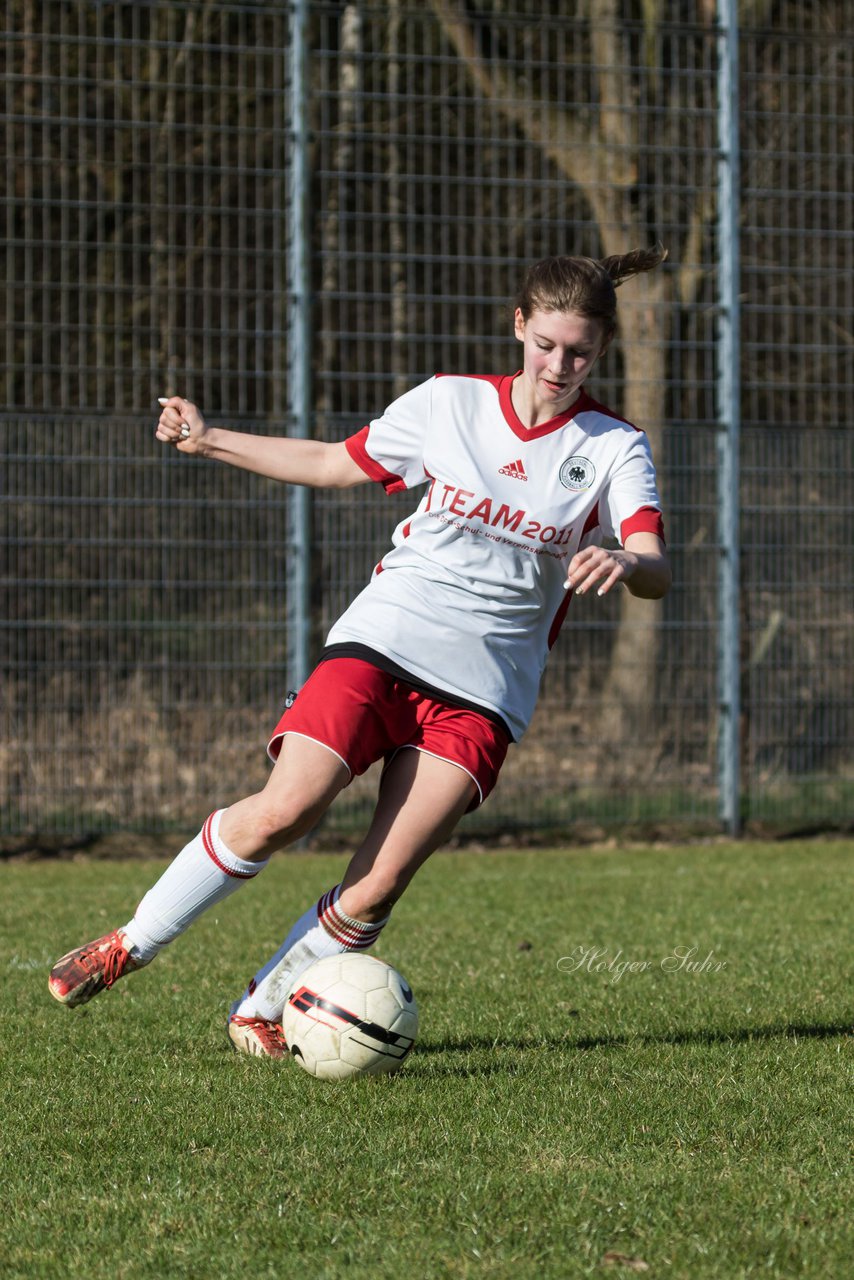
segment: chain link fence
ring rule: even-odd
[[[293,5],[271,3],[91,4],[33,1],[6,4],[5,239],[2,482],[0,831],[74,833],[185,827],[265,781],[264,744],[288,689],[289,491],[269,481],[174,455],[153,440],[157,396],[177,392],[201,403],[213,421],[273,434],[290,432],[287,250],[292,227],[288,196],[293,139],[289,74]],[[649,431],[661,477],[676,586],[663,604],[576,600],[551,658],[539,711],[488,806],[465,821],[471,833],[601,830],[618,823],[712,829],[718,824],[718,661],[717,136],[719,34],[713,4],[642,5],[595,0],[568,15],[542,3],[317,3],[309,5],[307,88],[313,434],[334,441],[360,428],[400,391],[437,371],[500,372],[518,368],[511,304],[524,266],[549,252],[603,254],[661,240],[671,252],[666,268],[621,290],[621,336],[595,375],[592,393]],[[791,827],[847,823],[854,798],[850,506],[854,477],[852,281],[853,47],[844,0],[755,0],[741,6],[741,795],[745,821]],[[311,622],[315,654],[330,623],[364,582],[413,496],[387,497],[372,487],[312,497]],[[328,833],[354,831],[369,809],[375,777],[348,788],[325,822]]]

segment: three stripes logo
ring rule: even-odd
[[[517,459],[516,461],[512,461],[499,469],[499,474],[504,475],[527,482],[528,478],[521,459]]]

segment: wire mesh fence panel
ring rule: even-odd
[[[854,366],[854,87],[854,44],[841,28],[842,7],[822,4],[785,8],[771,30],[749,30],[743,38],[743,189],[742,193],[743,387],[742,509],[743,513],[743,753],[746,812],[755,819],[809,825],[850,821],[854,784],[854,697],[852,651],[851,533]]]
[[[3,455],[2,825],[5,830],[94,832],[124,825],[159,827],[194,822],[208,798],[266,778],[263,744],[283,700],[284,613],[287,594],[287,493],[269,482],[166,455],[153,436],[158,397],[180,391],[248,429],[285,432],[286,184],[289,128],[284,95],[290,23],[286,6],[227,4],[87,6],[54,2],[6,5],[5,212]]]
[[[157,396],[179,392],[203,405],[211,419],[252,432],[289,433],[287,247],[295,225],[287,197],[293,141],[288,74],[293,5],[272,3],[91,6],[33,0],[6,4],[5,238],[2,481],[0,830],[70,832],[187,825],[265,781],[264,744],[288,690],[289,492],[270,481],[166,451],[153,438]],[[718,567],[716,350],[718,33],[712,5],[646,7],[593,4],[569,13],[529,0],[485,5],[314,2],[308,8],[309,239],[313,434],[339,441],[378,415],[396,395],[436,372],[507,373],[519,367],[513,303],[525,266],[549,253],[609,254],[660,241],[670,250],[665,267],[620,289],[620,334],[589,385],[593,395],[649,433],[660,476],[675,587],[660,605],[616,596],[573,602],[548,666],[538,711],[487,806],[464,821],[471,833],[638,823],[709,827],[717,823]],[[852,665],[849,568],[852,429],[852,190],[854,49],[843,0],[752,2],[741,13],[742,506],[742,772],[744,816],[765,822],[840,823],[851,814]],[[392,529],[419,497],[369,487],[312,496],[311,608],[313,651],[388,547]],[[376,793],[373,774],[345,791],[326,821],[329,832],[356,830]]]

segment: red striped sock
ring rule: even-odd
[[[225,810],[219,810],[210,815],[202,829],[178,855],[141,901],[132,920],[122,930],[131,942],[133,956],[148,961],[165,945],[181,933],[210,906],[220,902],[262,870],[268,862],[251,862],[240,858],[232,852],[219,836],[220,819]]]
[[[296,922],[281,947],[251,981],[234,1012],[246,1017],[260,1017],[276,1022],[280,1021],[288,992],[297,978],[317,960],[347,951],[367,949],[375,943],[389,916],[378,922],[365,923],[347,915],[338,905],[339,884],[326,893]]]
[[[369,948],[375,943],[388,917],[379,922],[366,923],[353,918],[344,913],[338,904],[340,884],[321,897],[316,906],[318,922],[325,929],[331,940],[340,945],[339,950],[360,950]]]

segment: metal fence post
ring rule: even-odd
[[[290,155],[287,209],[288,233],[288,363],[287,396],[289,434],[297,438],[309,438],[311,430],[309,338],[311,321],[307,239],[307,200],[308,144],[306,55],[307,2],[296,0],[292,7],[286,108],[290,124]],[[287,611],[287,657],[289,682],[296,688],[308,677],[310,657],[310,525],[311,515],[309,490],[295,485],[290,491]]]
[[[721,819],[730,834],[737,835],[740,827],[740,718],[739,499],[740,393],[739,202],[738,21],[737,0],[718,0],[719,39],[718,92],[718,135],[719,141],[717,234],[718,238],[717,450],[719,574],[718,685],[719,690],[718,745],[719,810]]]

